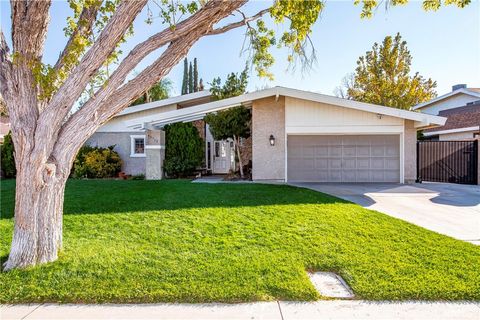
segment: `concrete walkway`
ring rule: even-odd
[[[192,179],[192,183],[209,183],[213,184],[220,183],[252,183],[252,181],[250,180],[223,180],[225,179],[225,175],[213,175],[211,176],[205,176],[197,178],[193,180]]]
[[[443,302],[375,302],[338,300],[331,301],[303,302],[265,302],[234,304],[174,304],[104,305],[64,305],[44,304],[5,306],[0,307],[0,319],[47,319],[51,320],[58,319],[190,319],[267,319],[290,320],[297,319],[301,320],[314,319],[348,319],[409,320],[413,319],[440,320],[476,320],[480,319],[480,303],[464,302],[451,303]]]
[[[395,184],[367,184],[363,183],[353,184],[311,183],[296,183],[292,185],[308,188],[335,196],[361,205],[369,209],[376,210],[389,215],[454,238],[480,245],[480,185],[466,185],[439,183],[427,183],[407,185]]]

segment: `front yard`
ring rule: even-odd
[[[320,298],[307,277],[305,270],[335,271],[342,275],[360,299],[419,299],[480,300],[480,247],[452,239],[342,200],[308,190],[285,186],[246,184],[193,184],[188,181],[89,181],[73,180],[68,183],[65,202],[64,231],[64,250],[57,262],[28,270],[0,273],[0,303],[39,302],[193,302],[216,301],[232,302],[279,299],[286,300],[312,300]],[[6,260],[12,235],[13,219],[14,181],[1,181],[0,255],[2,262]]]

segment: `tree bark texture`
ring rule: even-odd
[[[48,25],[50,0],[37,1],[12,1],[12,33],[13,53],[21,58],[14,63],[3,35],[0,29],[0,92],[6,103],[10,115],[17,173],[13,240],[9,256],[3,270],[33,266],[37,264],[55,261],[62,246],[62,218],[65,185],[76,154],[85,141],[102,125],[128,106],[154,84],[166,76],[200,38],[207,35],[221,33],[213,26],[242,6],[248,0],[230,1],[213,0],[208,2],[197,12],[178,24],[175,28],[167,28],[139,44],[126,56],[103,87],[96,92],[79,110],[69,117],[70,110],[89,82],[103,64],[148,0],[122,1],[94,44],[83,56],[51,98],[42,100],[38,99],[40,90],[32,72],[32,61],[41,61],[43,46]],[[128,74],[149,54],[163,46],[169,47],[148,67],[133,79],[125,83]],[[76,32],[87,33],[98,10],[95,6],[81,15],[89,24]],[[60,56],[57,67],[61,66],[65,51]],[[245,25],[237,22],[234,27]],[[221,29],[226,31],[232,29],[228,27]]]
[[[243,163],[241,155],[240,146],[240,138],[236,136],[234,136],[234,142],[235,150],[236,150],[239,162],[239,169],[240,175],[242,179],[244,178]]]

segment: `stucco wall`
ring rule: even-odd
[[[260,180],[285,181],[285,99],[281,96],[276,102],[274,97],[253,101],[252,112],[252,180]],[[275,136],[275,145],[271,146],[269,142],[270,135]]]
[[[147,180],[159,180],[163,178],[163,164],[165,156],[165,132],[160,130],[146,130],[146,144],[145,148],[146,158],[146,167],[145,176]]]
[[[131,142],[130,135],[136,135],[143,134],[143,132],[126,132],[122,133],[104,132],[95,132],[85,143],[92,146],[106,147],[110,146],[115,145],[114,151],[118,152],[123,162],[122,169],[126,174],[135,175],[141,174],[145,174],[145,170],[146,166],[145,161],[146,157],[130,157],[131,147]]]
[[[410,120],[405,120],[404,143],[404,183],[411,183],[415,182],[416,178],[416,152],[417,132],[414,126],[414,122]]]
[[[147,180],[159,180],[163,178],[163,162],[165,151],[164,149],[154,148],[150,148],[147,146],[145,151],[146,155],[146,169],[145,176]]]

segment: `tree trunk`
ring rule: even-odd
[[[64,193],[67,175],[55,175],[55,168],[51,165],[45,165],[45,175],[37,175],[35,168],[39,167],[32,165],[25,167],[20,167],[17,172],[15,206],[15,218],[14,230],[10,253],[8,259],[4,265],[4,271],[16,268],[23,268],[41,263],[52,262],[58,258],[58,253],[62,246],[62,220]]]
[[[49,0],[33,2],[12,1],[12,39],[14,52],[19,58],[13,63],[9,48],[0,29],[0,92],[7,104],[11,122],[17,172],[14,226],[14,233],[9,257],[4,266],[4,270],[27,267],[56,260],[62,245],[62,216],[65,185],[74,157],[83,143],[102,125],[140,96],[145,89],[150,87],[160,80],[183,58],[198,39],[209,34],[218,34],[246,24],[246,19],[214,30],[214,25],[245,4],[247,0],[227,1],[209,1],[197,12],[176,25],[176,29],[167,28],[135,46],[119,65],[102,87],[72,116],[67,115],[96,73],[100,69],[148,0],[122,1],[118,6],[92,46],[83,54],[78,64],[68,74],[66,78],[49,99],[38,99],[41,87],[34,76],[32,66],[41,61],[45,37],[48,25]],[[130,81],[125,81],[129,73],[149,54],[165,45],[169,45],[159,58]],[[147,92],[147,100],[152,98]]]
[[[240,142],[239,137],[234,136],[235,149],[236,149],[239,162],[239,167],[240,175],[243,180],[244,177],[243,164],[241,156],[240,147]]]

